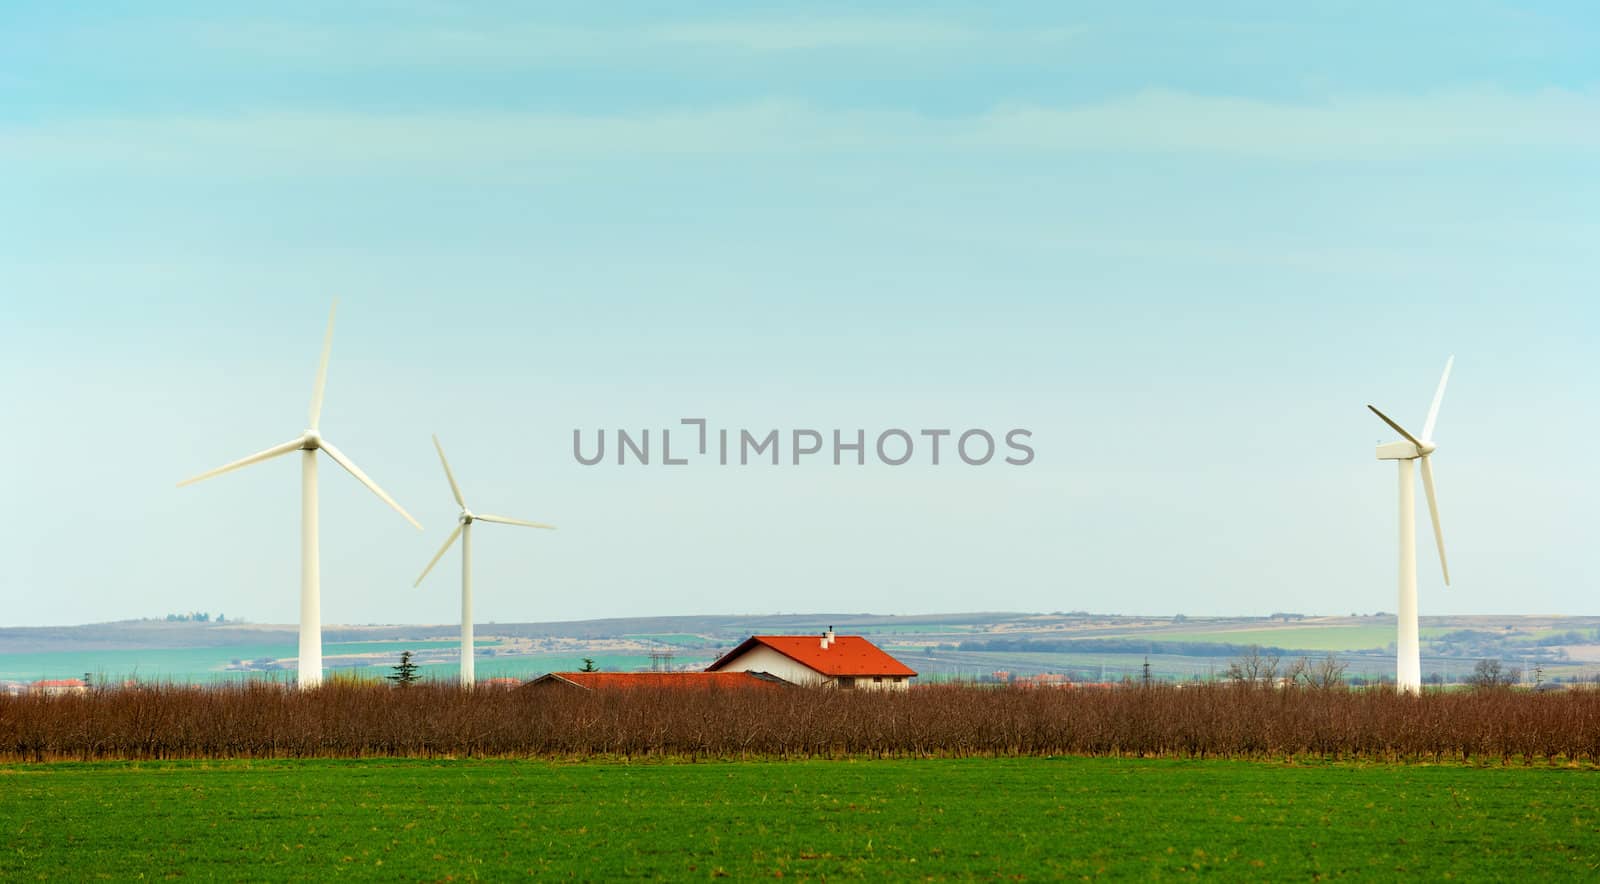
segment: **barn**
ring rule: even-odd
[[[763,672],[797,685],[825,686],[843,689],[881,690],[905,690],[917,673],[863,637],[857,636],[836,636],[832,628],[820,636],[788,635],[752,636],[709,666],[706,672]]]

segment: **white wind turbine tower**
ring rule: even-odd
[[[460,507],[459,523],[414,583],[414,587],[418,587],[459,536],[462,542],[461,622],[460,679],[463,685],[470,687],[475,684],[474,649],[474,631],[472,613],[471,570],[471,529],[474,522],[479,521],[553,530],[555,526],[494,515],[473,513],[466,505],[436,434],[433,439],[454,498]]]
[[[321,450],[419,530],[421,525],[345,455],[319,434],[318,428],[327,374],[337,300],[331,309],[324,343],[309,410],[309,429],[295,439],[178,483],[181,487],[296,451],[301,451],[302,479],[302,550],[298,666],[298,685],[304,689],[322,683],[321,607],[318,535],[317,452]]]
[[[1419,439],[1371,404],[1367,407],[1404,438],[1379,445],[1376,452],[1378,460],[1397,460],[1399,468],[1399,530],[1400,552],[1398,579],[1397,687],[1401,692],[1418,693],[1421,687],[1416,562],[1415,504],[1415,463],[1419,461],[1445,586],[1449,586],[1449,573],[1444,548],[1430,458],[1437,447],[1432,440],[1435,423],[1453,363],[1453,356],[1448,359]]]

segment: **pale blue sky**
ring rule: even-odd
[[[448,622],[457,615],[455,557],[417,593],[409,586],[455,517],[427,435],[439,432],[474,507],[561,524],[555,535],[487,527],[475,547],[480,621],[678,613],[1081,609],[1184,614],[1394,610],[1394,466],[1371,458],[1385,431],[1362,407],[1370,401],[1418,425],[1446,355],[1458,355],[1435,458],[1456,586],[1442,591],[1422,524],[1422,612],[1599,612],[1591,556],[1597,471],[1580,444],[1600,432],[1594,389],[1600,226],[1600,18],[1587,4],[1323,4],[1313,11],[1276,4],[1138,5],[835,5],[535,11],[527,5],[371,4],[34,4],[0,7],[0,392],[6,411],[0,624],[71,623],[205,608],[265,621],[293,621],[298,579],[298,467],[286,459],[179,491],[175,481],[300,432],[329,298],[342,298],[323,429],[427,526],[420,536],[330,465],[323,472],[324,604],[329,622]],[[571,429],[666,427],[689,415],[732,427],[1030,427],[1038,457],[1029,468],[582,468],[570,456]]]

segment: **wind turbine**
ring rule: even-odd
[[[301,451],[302,477],[302,551],[298,667],[298,685],[304,689],[322,683],[321,613],[318,534],[317,451],[321,450],[419,530],[420,524],[346,456],[321,435],[318,426],[323,401],[337,302],[332,306],[309,410],[309,428],[297,438],[178,483],[182,487],[296,451]]]
[[[1400,543],[1397,660],[1396,682],[1400,692],[1418,693],[1421,686],[1416,564],[1415,507],[1415,464],[1419,461],[1445,586],[1449,585],[1449,573],[1444,547],[1430,458],[1437,448],[1432,440],[1434,428],[1453,362],[1453,356],[1448,359],[1419,438],[1369,403],[1368,408],[1404,438],[1379,445],[1376,452],[1378,460],[1396,460],[1399,466],[1399,539]]]
[[[462,543],[461,626],[460,679],[464,686],[471,687],[475,682],[474,653],[474,631],[472,615],[471,576],[471,529],[474,522],[479,521],[553,530],[555,526],[494,515],[473,513],[467,506],[436,435],[433,440],[453,495],[461,510],[458,524],[414,583],[414,588],[419,585],[459,537]]]

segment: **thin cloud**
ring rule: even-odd
[[[1009,106],[990,111],[970,135],[972,142],[991,147],[1205,153],[1297,158],[1367,157],[1435,152],[1450,153],[1512,147],[1590,149],[1600,145],[1600,95],[1551,89],[1526,95],[1486,90],[1422,96],[1345,98],[1313,103],[1279,103],[1243,98],[1206,96],[1167,91],[1148,91],[1126,99],[1072,108]]]
[[[722,22],[689,23],[659,27],[646,31],[651,39],[669,43],[727,47],[748,51],[769,52],[854,47],[939,48],[974,42],[989,35],[983,31],[957,24],[933,21],[885,19],[827,19],[821,20]]]
[[[1070,27],[1018,29],[985,28],[939,19],[843,17],[787,20],[714,20],[613,28],[552,24],[503,24],[493,26],[464,22],[420,28],[324,24],[272,19],[220,22],[191,22],[153,27],[143,37],[144,44],[157,44],[175,36],[188,48],[339,68],[432,66],[445,63],[455,67],[537,67],[559,61],[614,58],[621,52],[635,58],[661,52],[668,57],[686,50],[755,54],[778,54],[804,51],[847,50],[939,53],[955,49],[1007,52],[1029,47],[1053,47],[1076,38],[1082,29]],[[81,32],[76,37],[101,42],[110,35]]]
[[[909,112],[833,110],[802,103],[774,101],[734,106],[619,115],[579,115],[513,112],[384,114],[258,113],[238,116],[106,119],[0,127],[0,156],[17,163],[170,166],[175,169],[285,166],[309,174],[388,166],[429,169],[430,174],[533,162],[550,157],[596,158],[701,155],[837,155],[888,152],[915,155],[1100,152],[1104,151],[1241,156],[1292,160],[1375,159],[1483,152],[1507,148],[1585,151],[1600,148],[1600,98],[1591,93],[1550,91],[1534,93],[1462,92],[1432,96],[1356,98],[1301,105],[1171,92],[1147,92],[1109,101],[1068,107],[1011,104],[966,117],[938,118]]]

